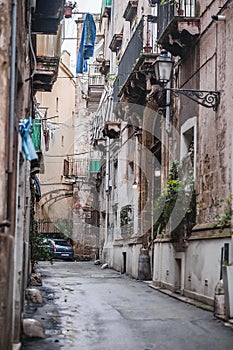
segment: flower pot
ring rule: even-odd
[[[151,53],[152,51],[152,46],[146,46],[143,48],[144,52],[145,53]]]
[[[70,6],[66,6],[65,9],[65,18],[71,18],[72,16],[72,12],[73,8]]]

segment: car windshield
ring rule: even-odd
[[[68,244],[69,243],[64,240],[54,240],[54,241],[56,245],[65,246],[71,246]]]

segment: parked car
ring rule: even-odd
[[[64,239],[58,238],[53,238],[55,239],[50,239],[50,249],[52,253],[52,255],[54,259],[73,260],[74,256],[74,251],[72,246]]]

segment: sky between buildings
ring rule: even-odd
[[[66,50],[70,53],[71,57],[70,68],[75,77],[76,73],[76,62],[77,58],[76,51],[76,44],[77,27],[75,21],[77,19],[78,15],[73,15],[71,19],[65,19],[65,26],[63,30],[63,36],[62,51]],[[78,1],[78,0],[75,2],[77,3],[76,7],[79,12],[99,13],[101,12],[101,8],[102,0],[82,0]]]

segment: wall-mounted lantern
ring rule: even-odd
[[[154,72],[157,80],[164,89],[164,90],[168,90],[173,92],[177,95],[182,94],[201,105],[208,108],[212,108],[215,112],[220,102],[220,92],[218,91],[200,90],[188,89],[166,88],[166,84],[170,81],[174,62],[171,57],[164,48],[153,64]]]

